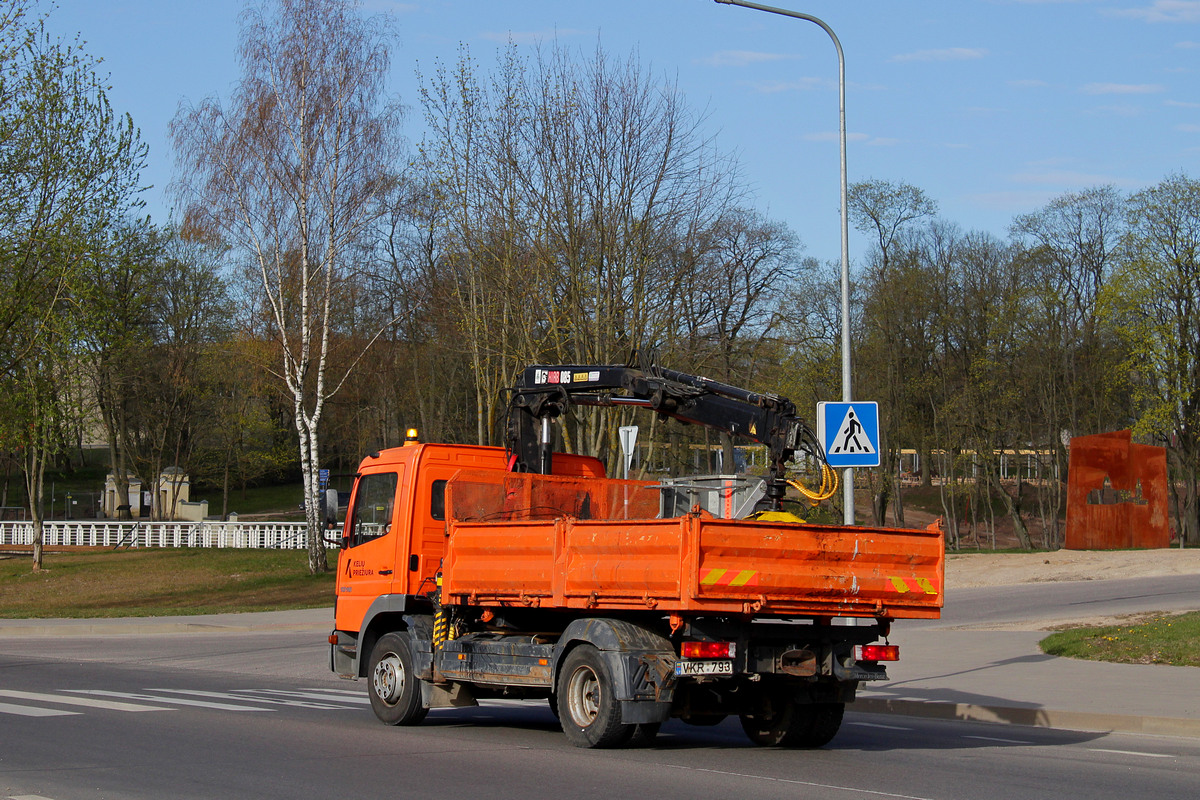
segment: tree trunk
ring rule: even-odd
[[[1008,514],[1013,523],[1015,534],[1022,549],[1028,551],[1034,548],[1027,528],[1021,516],[1021,493],[1022,481],[1018,478],[1017,491],[1015,501],[1001,485],[997,484]]]
[[[311,420],[306,420],[298,402],[296,426],[300,439],[301,461],[307,529],[308,566],[311,574],[316,575],[326,572],[328,568],[326,551],[323,537],[324,533],[320,510],[319,495],[319,445],[316,432],[310,425]]]

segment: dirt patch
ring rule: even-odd
[[[1010,585],[1041,582],[1138,578],[1186,574],[1200,574],[1200,549],[1171,549],[1127,551],[1080,551],[1060,550],[1052,552],[1005,554],[947,554],[946,585],[948,589]]]

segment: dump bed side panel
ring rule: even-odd
[[[691,515],[667,520],[580,521],[569,517],[548,521],[452,522],[444,567],[443,594],[448,602],[588,609],[653,609],[665,612],[734,613],[768,616],[819,615],[914,617],[937,617],[942,603],[943,575],[942,541],[939,532],[716,520]]]

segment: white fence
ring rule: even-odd
[[[302,522],[162,522],[136,521],[45,521],[43,525],[43,545],[48,546],[146,547],[197,547],[301,549],[306,548],[306,525]],[[0,522],[0,545],[31,545],[33,540],[33,524],[27,521]]]

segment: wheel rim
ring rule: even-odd
[[[586,665],[581,665],[573,672],[568,685],[568,707],[573,721],[581,727],[585,728],[592,724],[599,714],[600,700],[600,681],[594,670]]]
[[[399,657],[394,653],[388,653],[379,661],[374,670],[372,678],[375,693],[385,704],[392,705],[397,701],[403,691],[405,678],[404,673]]]

